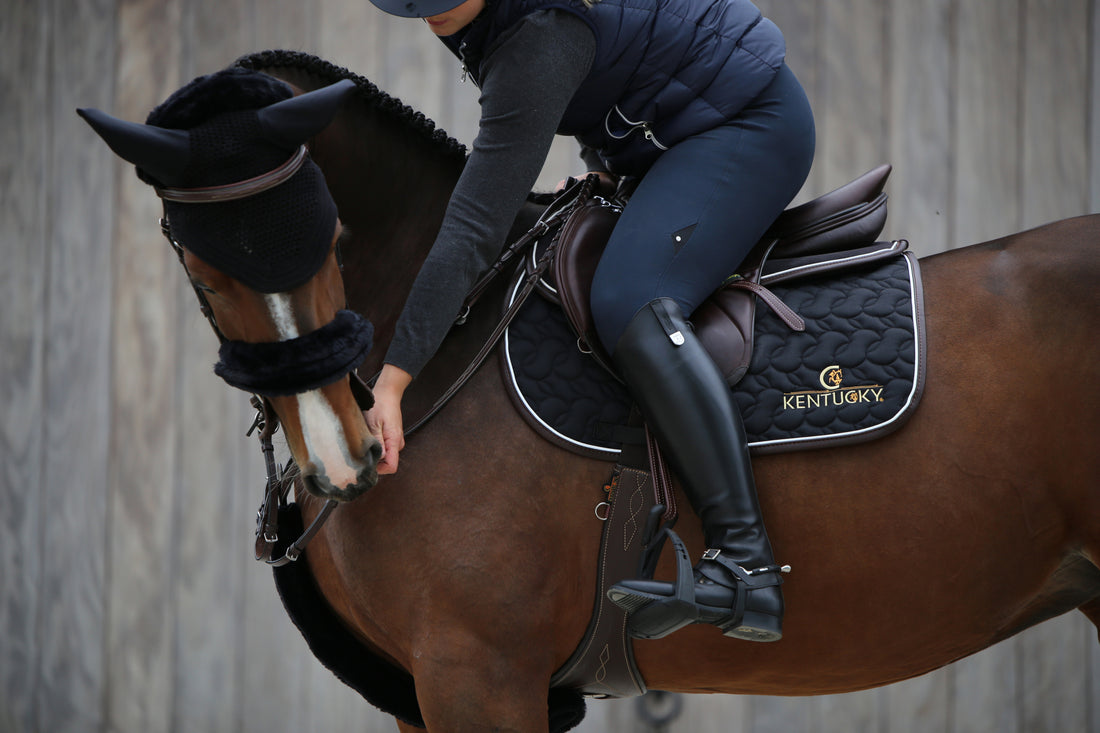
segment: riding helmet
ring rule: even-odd
[[[449,11],[461,4],[465,0],[370,0],[372,4],[385,12],[399,17],[420,18],[429,17]]]

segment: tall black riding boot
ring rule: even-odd
[[[783,604],[779,573],[760,513],[741,416],[723,377],[672,299],[662,298],[650,302],[634,316],[615,348],[613,360],[642,411],[702,523],[707,550],[695,569],[694,597],[677,597],[672,583],[650,580],[625,580],[609,588],[608,598],[630,613],[631,632],[639,638],[659,638],[691,623],[710,623],[720,627],[725,635],[755,641],[774,641],[782,637]]]

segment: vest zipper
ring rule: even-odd
[[[667,146],[663,145],[656,137],[651,128],[650,123],[644,121],[640,126],[643,131],[643,136],[660,149],[664,151],[668,150]]]
[[[632,132],[640,129],[644,137],[656,147],[663,151],[668,150],[668,147],[661,143],[653,131],[649,121],[635,121],[628,118],[616,104],[608,113],[604,120],[605,130],[610,137],[617,140],[625,138]],[[624,134],[617,134],[611,130],[610,121],[612,114],[616,114],[629,128]]]
[[[458,55],[461,65],[462,72],[460,78],[460,83],[465,83],[469,75],[469,69],[465,58],[466,40],[463,39],[458,48]]]

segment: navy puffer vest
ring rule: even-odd
[[[577,136],[581,143],[598,151],[611,172],[638,176],[646,170],[663,150],[691,136],[730,121],[770,83],[785,57],[785,44],[781,31],[748,0],[603,0],[589,8],[579,0],[489,0],[490,4],[472,25],[442,41],[458,56],[475,80],[480,79],[480,61],[496,39],[525,15],[548,7],[569,11],[587,22],[596,36],[597,48],[592,68],[564,114],[558,133]]]

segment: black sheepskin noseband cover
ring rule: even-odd
[[[214,367],[214,372],[232,386],[254,394],[271,397],[299,394],[335,382],[356,368],[365,358],[372,345],[373,328],[369,321],[353,311],[341,310],[330,323],[304,336],[280,342],[249,343],[241,341],[226,341],[219,350],[220,361]]]

